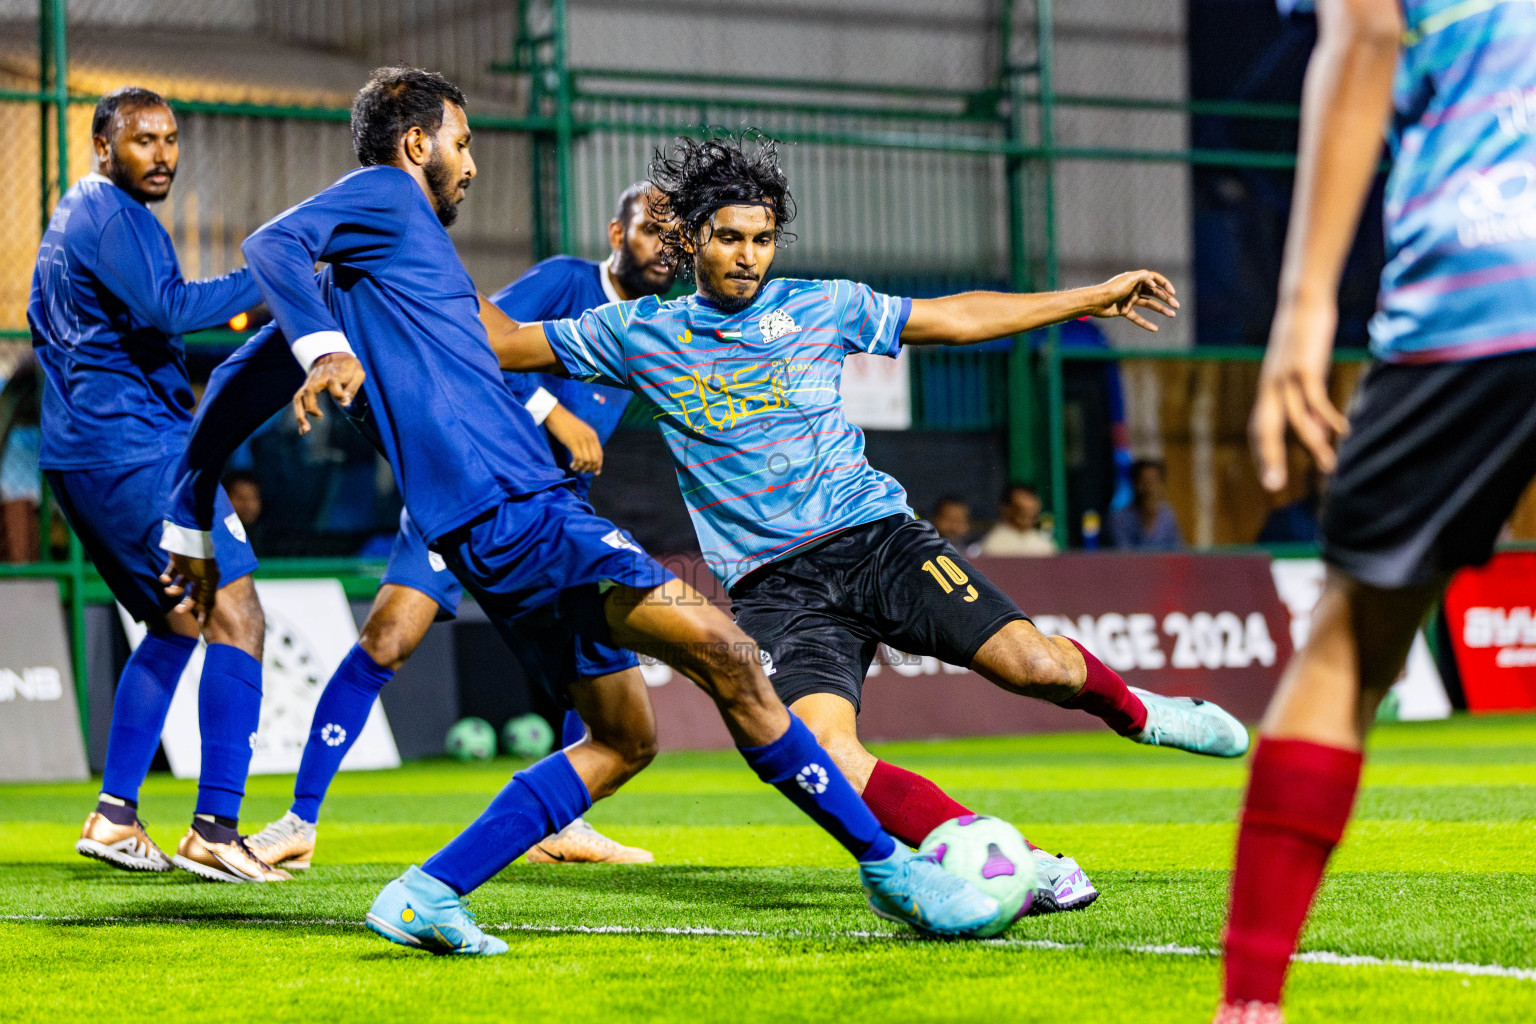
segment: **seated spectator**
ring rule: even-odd
[[[1040,528],[1040,517],[1043,507],[1039,494],[1033,486],[1028,484],[1012,484],[1006,488],[999,502],[999,520],[983,538],[980,545],[980,553],[985,556],[1002,557],[1029,556],[1048,556],[1058,552],[1053,536]]]
[[[1274,508],[1266,519],[1256,540],[1259,544],[1286,543],[1316,543],[1319,538],[1319,517],[1322,499],[1328,479],[1314,469],[1310,477],[1310,486],[1307,494],[1299,500]]]
[[[261,531],[258,525],[263,510],[262,495],[259,481],[254,473],[247,471],[232,471],[224,477],[223,484],[234,510],[246,532],[253,549],[259,552],[258,536]]]
[[[971,513],[968,503],[959,497],[946,496],[938,499],[934,504],[930,521],[940,536],[949,541],[965,556],[973,557],[978,549],[971,539],[972,527]]]
[[[1155,459],[1138,459],[1131,467],[1133,499],[1131,504],[1111,513],[1108,519],[1109,541],[1114,548],[1125,550],[1179,550],[1185,546],[1176,518],[1166,499],[1166,470],[1162,461]]]

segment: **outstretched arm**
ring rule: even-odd
[[[566,370],[550,346],[541,323],[521,324],[511,318],[482,295],[480,299],[480,315],[487,332],[489,342],[504,370],[523,372],[544,372],[567,376]]]
[[[906,345],[940,344],[955,345],[973,344],[1018,334],[1085,316],[1123,317],[1149,331],[1158,331],[1157,326],[1143,317],[1137,309],[1150,309],[1168,317],[1174,317],[1179,306],[1173,285],[1162,275],[1146,269],[1122,274],[1099,285],[1063,291],[1043,293],[970,292],[934,299],[913,299],[910,314],[899,340]]]
[[[222,276],[199,281],[185,282],[174,259],[163,255],[163,232],[146,209],[136,207],[123,209],[112,217],[104,227],[98,243],[98,274],[103,284],[139,317],[170,336],[218,326],[261,301],[256,284],[245,268]]]
[[[1391,109],[1391,90],[1404,28],[1398,0],[1323,0],[1318,5],[1319,39],[1309,64],[1304,87],[1297,172],[1276,310],[1249,427],[1250,443],[1264,488],[1281,491],[1287,478],[1285,436],[1288,425],[1313,456],[1322,472],[1332,472],[1336,464],[1334,440],[1347,430],[1347,421],[1328,398],[1327,383],[1337,319],[1337,294],[1340,275],[1380,158],[1383,131]]]

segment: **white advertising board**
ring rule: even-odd
[[[260,580],[255,584],[266,618],[261,716],[250,768],[251,774],[281,774],[297,772],[313,715],[324,687],[359,635],[344,591],[338,580]],[[198,688],[205,644],[200,643],[179,682],[162,735],[162,744],[176,778],[196,778],[200,768],[200,735],[198,727]],[[399,767],[400,759],[381,704],[375,702],[364,729],[340,766],[342,771]],[[136,648],[146,629],[118,606],[130,644]]]

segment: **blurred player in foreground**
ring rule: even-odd
[[[655,408],[707,563],[730,590],[738,625],[771,656],[773,687],[813,731],[889,832],[914,846],[943,821],[970,812],[927,779],[875,758],[857,739],[857,718],[865,676],[879,643],[970,668],[1006,690],[1089,712],[1132,740],[1232,758],[1247,750],[1247,732],[1214,704],[1135,690],[1072,640],[1042,636],[1011,599],[978,572],[928,522],[916,519],[898,482],[868,465],[861,432],[845,416],[838,387],[844,360],[852,352],[896,356],[902,344],[974,344],[1082,316],[1123,317],[1151,331],[1142,308],[1172,317],[1178,304],[1171,283],[1151,270],[1126,273],[1095,287],[1045,294],[969,293],[924,301],[892,297],[855,282],[766,279],[795,205],[771,141],[749,152],[732,139],[701,142],[678,140],[672,155],[657,154],[649,174],[675,223],[665,239],[669,259],[697,282],[697,294],[667,303],[654,298],[602,307],[579,318],[490,332],[504,365],[521,369],[562,368],[576,378],[631,388]],[[1074,862],[1037,851],[1044,887],[1037,901],[1040,912],[1084,906],[1098,894]]]
[[[245,242],[247,260],[280,329],[266,330],[222,366],[200,406],[161,542],[172,555],[167,588],[202,618],[215,603],[218,568],[209,533],[217,475],[230,451],[267,416],[271,387],[291,382],[294,357],[309,370],[294,404],[304,431],[323,391],[347,407],[360,386],[413,521],[504,635],[526,629],[584,636],[653,654],[692,679],[713,698],[745,761],[853,854],[874,912],[937,934],[971,934],[1001,913],[997,901],[900,845],[884,830],[803,723],[785,710],[765,676],[759,649],[743,631],[578,498],[530,414],[505,385],[481,317],[505,324],[505,314],[479,297],[446,232],[475,174],[462,93],[439,75],[403,66],[378,69],[353,102],[353,136],[361,168],[266,224]],[[365,920],[389,941],[441,953],[498,955],[508,944],[478,928],[460,900],[542,839],[560,830],[638,771],[655,750],[655,724],[646,687],[636,672],[576,679],[552,671],[539,676],[562,706],[574,706],[590,729],[585,739],[520,771],[475,822],[418,868],[414,865],[380,892]]]
[[[463,590],[441,557],[432,553],[405,509],[378,593],[357,642],[328,683],[316,707],[289,812],[249,839],[252,850],[268,864],[307,869],[314,853],[319,809],[330,783],[365,724],[377,694],[410,657],[435,620],[455,617]],[[544,260],[489,300],[519,321],[572,317],[603,304],[666,292],[676,276],[661,259],[660,235],[663,228],[646,201],[649,186],[642,182],[624,190],[608,232],[611,255],[601,263],[563,255]],[[508,386],[556,444],[552,449],[583,501],[602,463],[602,448],[618,425],[631,393],[542,374],[507,374]],[[640,863],[654,860],[648,851],[618,844],[578,818],[528,851],[528,860],[543,863]],[[624,649],[594,644],[592,651],[578,654],[576,671],[587,678],[639,671],[636,655]],[[559,659],[535,650],[547,639],[518,634],[520,662],[531,669]],[[575,710],[565,712],[562,748],[581,741],[587,730]],[[358,400],[349,414],[361,412],[366,403]]]
[[[117,600],[149,630],[125,666],[116,691],[101,796],[76,845],[77,852],[127,870],[162,872],[179,866],[209,879],[239,882],[287,879],[251,855],[238,834],[237,821],[259,718],[264,617],[250,575],[258,564],[224,490],[212,493],[211,537],[227,576],[217,611],[200,625],[208,644],[198,694],[202,756],[193,825],[170,858],[151,840],[137,816],[137,795],[156,751],[175,687],[197,644],[200,623],[173,608],[159,584],[158,522],[190,430],[192,398],[181,334],[221,324],[261,300],[247,270],[204,281],[183,281],[169,236],[146,206],[167,198],[178,167],[178,127],[173,113],[159,94],[126,86],[102,97],[93,116],[94,171],[69,190],[58,203],[40,248],[28,313],[34,346],[48,381],[43,409],[41,462],[65,515]]]
[[[1276,314],[1249,429],[1263,485],[1273,492],[1286,486],[1285,429],[1292,428],[1325,472],[1336,472],[1321,524],[1322,551],[1330,569],[1306,645],[1290,661],[1260,731],[1240,826],[1225,947],[1225,992],[1215,1019],[1220,1022],[1277,1022],[1285,972],[1328,858],[1344,831],[1358,786],[1365,733],[1405,661],[1413,636],[1454,570],[1488,560],[1499,530],[1536,472],[1536,64],[1536,4],[1452,4],[1423,0],[1319,0],[1319,40],[1307,73],[1295,192]],[[1386,262],[1370,338],[1378,362],[1364,379],[1348,424],[1330,402],[1327,389],[1342,267],[1378,165],[1382,128],[1388,126],[1394,162],[1386,190]]]

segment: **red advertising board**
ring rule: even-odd
[[[1499,553],[1483,568],[1462,570],[1453,579],[1445,595],[1444,607],[1454,654],[1468,708],[1474,712],[1536,709],[1536,568],[1536,552]]]
[[[1050,558],[977,559],[974,566],[1011,595],[1044,632],[1072,636],[1134,684],[1164,693],[1212,699],[1250,723],[1261,717],[1291,651],[1289,614],[1278,598],[1266,555],[1130,554],[1066,554]],[[1009,694],[967,670],[883,649],[866,683],[859,728],[867,741],[1079,730],[1096,724],[1082,713]],[[712,703],[683,678],[658,667],[648,671],[663,749],[725,747],[731,743]],[[673,559],[667,564],[718,602],[725,600],[698,562]]]

